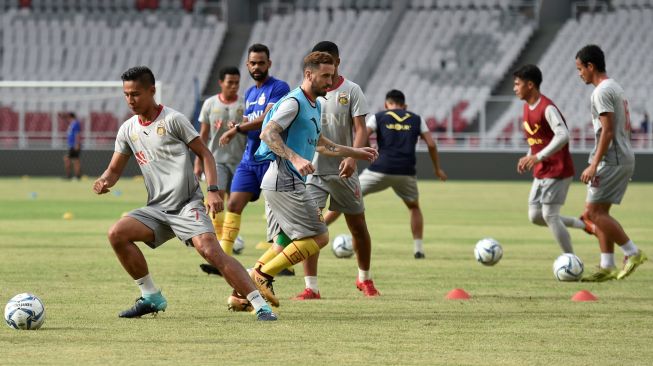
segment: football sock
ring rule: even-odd
[[[600,267],[605,269],[606,268],[611,268],[615,267],[614,253],[601,253],[600,256]]]
[[[263,267],[263,266],[274,258],[279,254],[275,249],[276,249],[274,245],[273,245],[265,251],[257,261],[256,264],[257,267]]]
[[[223,250],[227,255],[232,256],[233,252],[233,248],[234,242],[239,234],[241,219],[241,215],[234,213],[230,212],[226,212],[224,219],[220,244]]]
[[[306,288],[311,289],[314,293],[318,293],[319,292],[318,283],[318,277],[316,276],[305,276],[304,279]]]
[[[247,300],[251,303],[255,310],[256,311],[257,311],[261,308],[267,305],[267,303],[263,297],[260,294],[258,290],[255,290],[250,293],[246,296]]]
[[[371,279],[370,272],[368,269],[367,271],[359,269],[358,272],[358,278],[360,282],[363,282]]]
[[[224,219],[224,212],[218,212],[220,213],[216,213],[214,217],[208,216],[212,218],[211,219],[216,235],[217,238],[222,238],[223,227]]]
[[[301,262],[312,255],[319,252],[320,248],[313,238],[307,238],[300,240],[295,240],[290,244],[278,255],[260,269],[260,271],[270,276],[274,277],[282,270],[290,266]]]
[[[423,239],[414,239],[414,253],[415,253],[419,252],[424,253],[423,246]]]
[[[557,204],[553,205],[547,205],[542,206],[542,214],[543,218],[559,245],[563,253],[573,253],[573,249],[570,235],[559,214],[561,206]]]
[[[135,280],[136,285],[137,284],[141,291],[142,296],[145,297],[145,295],[155,294],[159,292],[159,290],[155,285],[149,273],[147,275],[139,279]]]
[[[638,247],[634,244],[632,240],[629,240],[628,242],[622,245],[620,245],[620,247],[623,251],[625,255],[630,257],[636,255],[640,252],[639,251]]]

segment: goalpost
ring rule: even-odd
[[[66,147],[66,129],[68,125],[64,117],[66,113],[74,112],[82,124],[82,133],[84,149],[101,149],[112,148],[115,133],[122,122],[131,114],[124,100],[122,89],[122,81],[0,81],[0,148],[11,149],[58,149]],[[157,80],[155,97],[158,103],[164,103],[163,84]]]

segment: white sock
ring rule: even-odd
[[[363,282],[371,279],[370,271],[368,269],[367,271],[359,269],[358,272],[358,278],[360,282]]]
[[[614,253],[601,253],[600,256],[600,267],[605,269],[607,268],[611,268],[615,267]]]
[[[137,284],[141,291],[142,296],[158,293],[159,291],[155,285],[149,273],[147,275],[139,279],[135,280],[136,285]]]
[[[423,240],[421,239],[414,239],[414,253],[421,252],[419,253],[424,253],[423,246]]]
[[[639,251],[638,247],[634,244],[632,240],[629,240],[628,242],[622,245],[620,245],[620,247],[623,251],[625,255],[630,257],[631,256],[637,255]]]
[[[256,311],[257,311],[261,308],[267,305],[267,303],[263,297],[260,294],[258,290],[255,290],[250,293],[246,296],[247,300],[251,303],[255,310]]]
[[[311,289],[314,293],[318,293],[319,292],[318,283],[318,277],[316,276],[305,276],[304,279],[306,288]]]

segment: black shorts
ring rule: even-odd
[[[68,152],[68,157],[72,159],[76,159],[79,158],[81,151],[81,149],[70,148]]]

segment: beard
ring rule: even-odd
[[[253,80],[258,81],[262,81],[266,79],[268,75],[268,71],[266,70],[267,71],[262,71],[257,75],[256,75],[250,71],[249,73]]]
[[[326,88],[322,89],[317,88],[314,86],[312,86],[311,89],[312,93],[317,97],[322,97],[326,96],[327,93]]]

